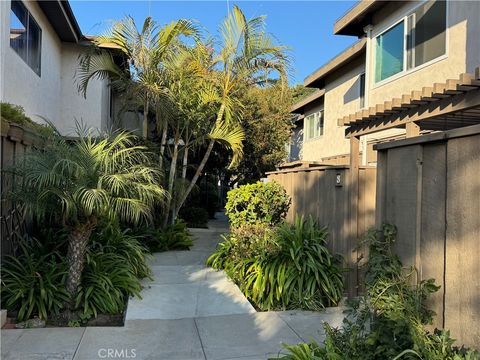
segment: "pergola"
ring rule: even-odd
[[[350,183],[352,187],[350,210],[353,217],[357,214],[359,183],[359,152],[360,136],[370,134],[392,128],[406,128],[406,137],[419,136],[421,130],[442,131],[473,125],[480,124],[480,66],[472,73],[463,73],[456,79],[449,79],[442,83],[435,83],[428,87],[424,87],[420,90],[416,90],[372,107],[338,119],[338,125],[347,126],[346,137],[350,139]],[[353,218],[351,232],[358,237],[357,221]]]

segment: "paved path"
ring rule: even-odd
[[[178,251],[155,254],[151,263],[155,281],[144,281],[143,300],[131,299],[129,303],[124,327],[59,328],[14,330],[1,330],[1,358],[5,360],[14,359],[68,359],[83,360],[106,359],[213,360],[259,360],[278,355],[283,343],[295,343],[312,339],[323,340],[322,322],[327,321],[337,327],[341,322],[341,313],[335,308],[322,313],[304,312],[271,312],[257,313],[235,285],[229,281],[223,273],[206,268],[203,264],[220,239],[220,234],[226,231],[224,218],[219,214],[219,220],[211,222],[208,230],[194,230],[195,244],[191,251]]]

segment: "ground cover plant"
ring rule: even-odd
[[[391,250],[396,238],[396,228],[390,225],[384,225],[381,231],[371,231],[366,238],[370,252],[365,275],[366,291],[365,295],[351,303],[343,327],[339,329],[331,328],[328,324],[324,324],[326,335],[325,343],[321,345],[314,342],[289,346],[285,346],[289,354],[281,358],[292,360],[348,360],[381,360],[419,359],[430,360],[472,360],[480,358],[476,351],[454,346],[454,341],[447,330],[436,330],[432,332],[427,331],[424,325],[431,324],[434,313],[425,305],[428,295],[438,290],[433,279],[418,281],[415,268],[403,268],[399,259]]]
[[[327,248],[327,230],[318,226],[312,218],[305,220],[298,216],[293,224],[284,223],[274,228],[261,223],[255,225],[247,224],[233,229],[231,234],[224,237],[224,241],[220,243],[215,253],[210,256],[206,263],[214,268],[225,270],[229,277],[235,281],[243,292],[259,310],[274,310],[295,309],[318,310],[328,306],[336,305],[340,301],[343,291],[343,282],[340,258],[332,255]]]
[[[163,229],[152,226],[153,227],[144,227],[138,228],[134,231],[149,250],[151,252],[160,252],[172,250],[187,250],[193,245],[192,234],[188,231],[186,222],[181,220],[177,220],[174,225],[170,225]]]

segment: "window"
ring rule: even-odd
[[[404,43],[404,22],[402,21],[376,38],[376,64],[375,81],[378,82],[398,73],[403,71]]]
[[[305,140],[308,140],[316,138],[322,136],[323,134],[324,121],[323,116],[323,111],[321,111],[308,115],[305,119]]]
[[[359,91],[360,107],[362,110],[365,106],[365,85],[366,87],[365,80],[365,73],[362,73],[359,78],[359,87],[360,87]]]
[[[431,0],[424,3],[409,14],[397,24],[376,37],[375,42],[375,82],[379,82],[399,73],[410,70],[438,58],[446,53],[446,14],[447,8],[445,0]]]
[[[38,75],[40,75],[41,65],[41,29],[21,1],[12,0],[11,5],[10,28],[10,46]]]

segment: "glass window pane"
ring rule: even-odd
[[[312,115],[310,115],[306,118],[307,122],[307,139],[310,139],[314,137],[314,116]]]
[[[403,70],[404,56],[404,22],[402,22],[380,35],[376,39],[376,58],[375,81],[380,81],[400,72]]]
[[[40,74],[41,58],[41,31],[39,27],[31,16],[29,20],[28,35],[28,63],[34,71],[38,74]]]
[[[10,46],[27,62],[27,30],[28,14],[24,6],[21,2],[17,1],[12,1],[11,5],[10,24]]]
[[[414,44],[414,52],[415,66],[418,66],[445,54],[446,50],[446,2],[442,0],[437,1],[428,1],[425,5],[421,6],[415,11]]]
[[[324,133],[324,112],[323,110],[318,114],[319,116],[319,136],[322,136]]]

